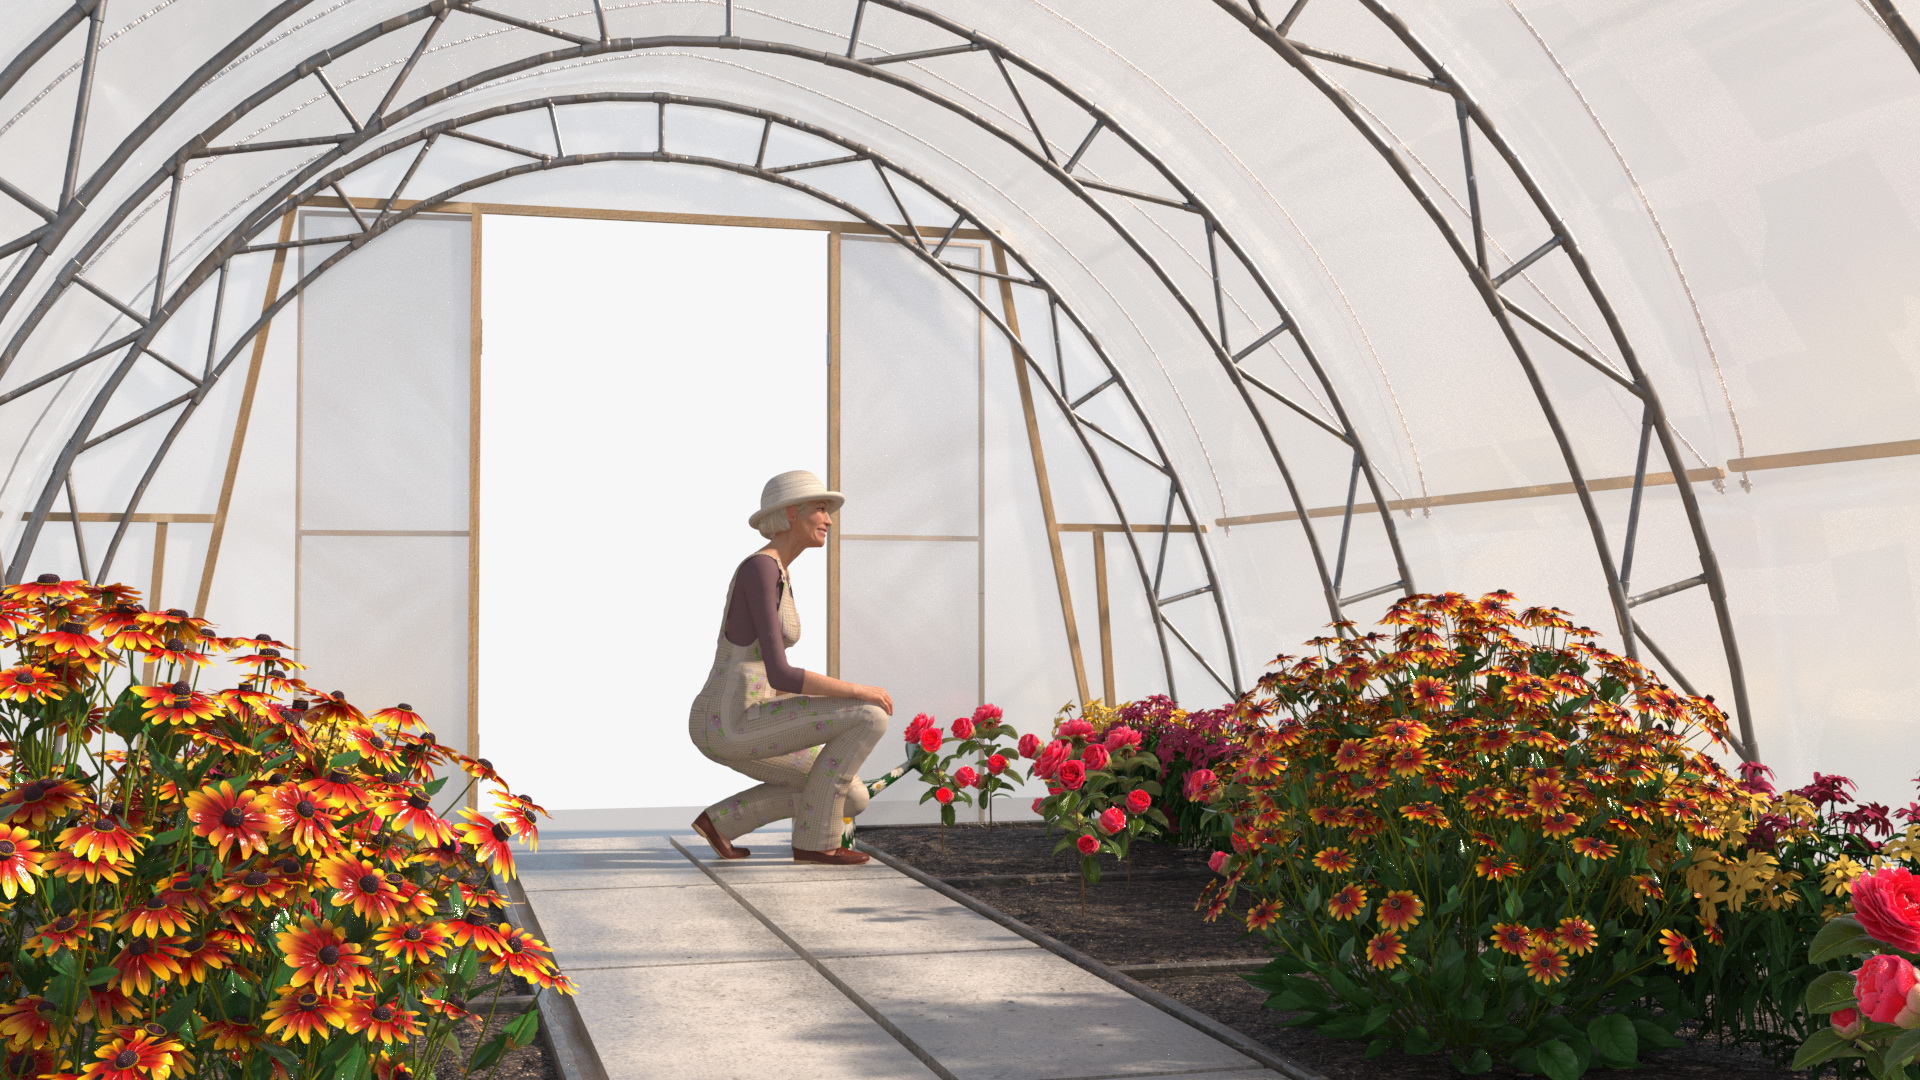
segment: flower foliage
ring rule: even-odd
[[[1920,1062],[1920,970],[1914,966],[1920,959],[1920,876],[1902,866],[1884,864],[1849,881],[1853,911],[1825,922],[1807,946],[1808,963],[1819,965],[1866,955],[1857,970],[1829,970],[1810,981],[1803,998],[1808,1012],[1829,1016],[1829,1024],[1812,1032],[1798,1049],[1792,1067],[1808,1068],[1839,1059],[1860,1059],[1874,1077],[1891,1080],[1907,1077],[1907,1067]],[[1920,822],[1887,847],[1897,847],[1894,858],[1920,855]]]
[[[1216,918],[1239,891],[1252,893],[1247,924],[1276,942],[1278,957],[1256,980],[1321,1033],[1424,1053],[1447,1051],[1463,1072],[1485,1072],[1497,1060],[1563,1080],[1598,1064],[1630,1065],[1645,1045],[1669,1045],[1681,1013],[1676,976],[1697,966],[1702,918],[1686,887],[1691,853],[1723,841],[1741,818],[1737,783],[1705,752],[1724,737],[1725,719],[1709,700],[1676,694],[1636,661],[1604,651],[1557,609],[1515,609],[1508,593],[1472,600],[1453,594],[1404,597],[1382,621],[1389,631],[1316,639],[1314,655],[1282,658],[1235,710],[1254,725],[1224,795],[1233,817],[1232,854],[1200,903]]]
[[[956,821],[955,803],[978,804],[991,812],[993,799],[1015,786],[1007,772],[1018,752],[1010,740],[1017,738],[1017,731],[1005,721],[1001,708],[985,703],[968,716],[955,719],[951,726],[951,736],[928,714],[917,714],[905,730],[908,758],[906,765],[929,787],[919,801],[938,800],[943,824],[951,826]]]
[[[407,1077],[457,1048],[454,1026],[510,976],[570,994],[545,945],[507,923],[489,871],[512,877],[511,839],[535,843],[537,805],[499,787],[497,818],[461,809],[465,789],[436,809],[445,767],[499,785],[493,766],[439,744],[407,704],[366,715],[340,695],[313,692],[282,644],[265,635],[227,638],[182,610],[146,611],[132,589],[45,577],[0,592],[0,889],[14,961],[0,970],[0,1035],[8,1038],[7,1076]],[[533,1036],[538,1014],[528,1013],[478,1050],[472,1064],[483,1067]],[[244,676],[219,690],[202,684],[216,661]]]

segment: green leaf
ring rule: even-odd
[[[1097,856],[1093,855],[1083,856],[1082,863],[1082,877],[1089,884],[1097,883],[1100,879],[1101,871]]]
[[[480,1045],[475,1052],[468,1069],[469,1074],[490,1068],[499,1061],[507,1049],[506,1044],[507,1035],[503,1030]]]
[[[1550,1040],[1537,1046],[1537,1060],[1541,1071],[1552,1080],[1577,1080],[1585,1071],[1575,1051],[1562,1040]]]
[[[1808,961],[1816,965],[1838,957],[1877,950],[1878,944],[1851,915],[1842,915],[1829,920],[1815,935],[1808,947]]]
[[[437,777],[425,783],[424,788],[424,794],[430,798],[436,795],[443,788],[447,781],[448,777]]]
[[[1667,1049],[1684,1045],[1683,1041],[1664,1028],[1650,1020],[1635,1018],[1632,1023],[1640,1042],[1651,1048],[1658,1049]]]
[[[87,985],[94,986],[103,984],[116,974],[116,969],[110,964],[97,966],[87,973]]]
[[[1856,1006],[1856,989],[1854,973],[1845,971],[1829,971],[1818,976],[1808,986],[1805,995],[1806,1007],[1810,1013],[1825,1014]]]
[[[1883,1052],[1883,1061],[1891,1066],[1903,1066],[1911,1062],[1920,1051],[1920,1028],[1905,1031],[1888,1045]]]
[[[1369,1059],[1381,1056],[1392,1046],[1387,1038],[1376,1038],[1369,1043],[1363,1054],[1363,1058]]]
[[[515,1048],[526,1045],[533,1040],[539,1028],[540,1016],[537,1008],[531,1008],[504,1027],[510,1045]]]
[[[1475,1075],[1489,1071],[1492,1067],[1493,1061],[1488,1051],[1483,1048],[1477,1048],[1464,1058],[1457,1055],[1449,1055],[1449,1060],[1455,1069],[1464,1075]]]
[[[1850,1047],[1848,1041],[1843,1039],[1829,1026],[1815,1032],[1797,1050],[1791,1067],[1796,1070],[1805,1069],[1833,1058]]]
[[[1638,1055],[1638,1035],[1630,1019],[1618,1013],[1597,1017],[1587,1026],[1587,1034],[1594,1051],[1610,1066],[1627,1067],[1636,1063]]]
[[[366,1046],[363,1042],[356,1040],[339,1066],[336,1075],[339,1080],[364,1080],[370,1071],[371,1062],[368,1057]]]

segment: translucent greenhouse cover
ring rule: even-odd
[[[897,268],[849,255],[849,290],[948,288],[979,321],[982,415],[934,425],[1009,441],[969,461],[978,498],[1018,476],[1027,616],[981,623],[981,636],[1030,634],[1054,673],[1035,702],[1104,695],[1092,579],[1123,697],[1170,690],[1191,707],[1219,704],[1337,617],[1366,628],[1403,592],[1512,590],[1523,604],[1555,605],[1732,715],[1735,753],[1802,783],[1813,770],[1854,775],[1868,797],[1904,804],[1913,773],[1920,439],[1920,48],[1893,0],[1717,0],[1639,5],[1492,0],[1389,4],[1366,0],[368,0],[9,0],[0,22],[0,539],[8,581],[48,569],[113,577],[167,558],[214,619],[237,574],[286,593],[298,548],[229,519],[242,455],[300,455],[300,437],[245,422],[257,396],[278,394],[293,316],[327,278],[409,235],[434,266],[462,266],[486,204],[829,222],[853,243],[892,242]],[[464,378],[466,283],[434,280],[412,322],[425,388]],[[850,358],[850,408],[884,390],[937,412],[952,395],[863,385]],[[939,579],[986,594],[996,574],[948,552]],[[888,581],[926,566],[877,548],[847,558]],[[459,534],[465,464],[449,459],[447,505],[433,529]],[[464,620],[467,599],[413,617]],[[874,475],[853,439],[845,475]],[[993,527],[984,504],[951,529]]]

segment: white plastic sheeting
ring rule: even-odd
[[[1870,5],[1722,0],[1632,7],[1507,0],[1430,4],[1249,0],[832,0],[492,0],[425,7],[393,0],[189,0],[96,6],[99,48],[87,57],[88,20],[57,0],[18,0],[0,36],[0,132],[0,485],[9,573],[83,565],[73,526],[45,513],[219,515],[226,452],[270,267],[276,225],[291,202],[353,196],[376,233],[389,196],[878,221],[941,231],[958,213],[1005,245],[1061,522],[1205,525],[1165,551],[1140,534],[1062,533],[1075,605],[1091,596],[1092,537],[1108,544],[1121,696],[1174,685],[1189,704],[1211,704],[1329,619],[1329,598],[1389,590],[1344,608],[1363,624],[1398,590],[1505,588],[1572,609],[1616,644],[1627,616],[1698,689],[1734,705],[1736,643],[1758,755],[1795,780],[1814,770],[1855,774],[1877,798],[1902,801],[1914,761],[1883,751],[1903,738],[1915,647],[1913,423],[1920,327],[1920,72]],[[212,522],[179,521],[169,569],[201,564]],[[1059,621],[1050,554],[1040,548],[1031,618]],[[146,564],[152,524],[128,523],[113,565]],[[86,565],[100,566],[118,523],[81,522]],[[1633,496],[1646,400],[1658,401],[1642,497]],[[238,567],[262,565],[242,546],[220,557],[212,615]],[[1005,444],[989,437],[982,475],[1028,468]],[[1627,608],[1626,599],[1698,576],[1707,583]],[[1095,613],[1077,609],[1083,658],[1096,656]],[[228,501],[227,536],[242,536],[244,478]],[[76,362],[128,334],[143,351]],[[534,107],[482,117],[409,143],[432,126],[532,102]],[[1365,454],[1353,515],[1345,511],[1356,446]],[[989,317],[983,371],[1008,343]],[[146,468],[189,409],[151,481]]]

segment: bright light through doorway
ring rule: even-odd
[[[688,710],[711,665],[732,568],[762,542],[744,523],[769,475],[798,467],[826,476],[826,236],[819,232],[640,222],[489,215],[483,219],[480,481],[479,704],[481,750],[514,784],[552,810],[703,805],[748,783],[745,778],[698,755],[687,735]],[[794,660],[808,669],[824,670],[826,575],[824,551],[796,561],[792,580],[806,630]]]

